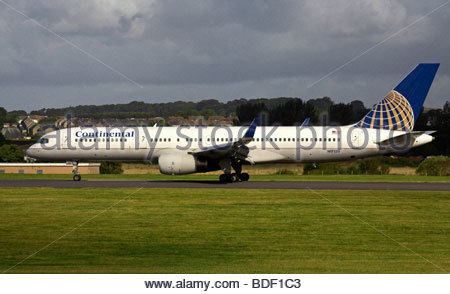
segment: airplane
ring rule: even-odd
[[[433,140],[432,132],[413,131],[414,125],[439,67],[439,63],[423,63],[418,65],[380,102],[373,107],[359,122],[344,126],[308,126],[309,118],[299,126],[258,126],[258,118],[254,119],[250,126],[229,126],[119,127],[75,127],[54,131],[43,136],[26,151],[27,155],[32,158],[47,161],[65,161],[73,165],[73,181],[81,181],[81,176],[78,170],[78,161],[157,161],[161,174],[178,175],[223,170],[219,178],[220,182],[226,183],[249,180],[249,174],[242,171],[242,165],[278,162],[315,163],[356,159],[390,153],[402,153],[412,148],[426,144]]]

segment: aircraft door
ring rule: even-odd
[[[146,134],[144,133],[140,135],[139,141],[138,145],[139,143],[139,149],[147,149],[149,148],[149,144],[148,142],[150,138],[147,138]]]
[[[360,129],[353,129],[351,132],[351,144],[353,148],[361,148],[363,145],[365,141],[365,133]]]

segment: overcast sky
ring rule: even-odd
[[[27,110],[85,104],[127,103],[131,101],[164,102],[179,100],[194,101],[211,98],[223,101],[240,98],[275,97],[300,97],[306,99],[329,96],[336,101],[348,102],[359,98],[369,107],[381,99],[419,62],[440,62],[441,66],[424,106],[441,107],[450,97],[450,3],[421,19],[448,0],[307,0],[299,1],[279,0],[275,1],[239,0],[50,0],[0,0],[0,105],[9,110],[20,109]],[[323,77],[374,46],[374,48],[327,77]]]

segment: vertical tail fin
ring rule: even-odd
[[[354,126],[359,127],[378,129],[409,131],[413,130],[415,124],[439,66],[438,62],[428,64],[420,64],[401,82],[392,90],[388,94],[381,102],[374,106],[372,110],[359,122]]]

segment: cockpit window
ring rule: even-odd
[[[40,138],[38,141],[38,143],[45,144],[49,143],[49,139],[47,138]]]

